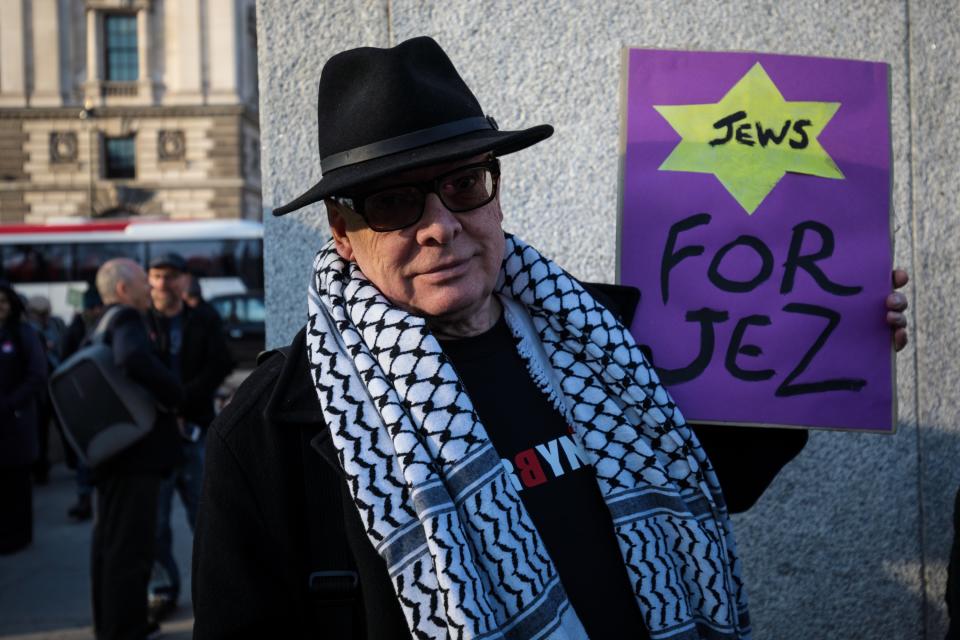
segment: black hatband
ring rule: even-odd
[[[325,173],[346,166],[408,150],[475,131],[486,130],[498,130],[496,123],[491,117],[477,116],[423,129],[334,154],[321,159],[321,171]]]

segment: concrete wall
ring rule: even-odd
[[[911,270],[911,344],[898,358],[900,425],[892,437],[819,432],[752,511],[736,520],[758,638],[942,638],[947,627],[943,591],[951,531],[952,496],[960,482],[960,411],[954,399],[960,384],[960,301],[960,237],[957,210],[960,199],[960,144],[953,130],[960,118],[960,4],[954,0],[745,2],[581,2],[557,0],[431,3],[410,0],[314,2],[298,0],[259,0],[258,11],[263,192],[266,210],[297,196],[320,177],[316,145],[316,85],[323,62],[338,50],[363,45],[388,46],[417,35],[433,35],[446,49],[484,107],[506,129],[548,122],[558,130],[551,140],[504,160],[504,223],[581,278],[603,280],[614,276],[617,171],[619,51],[623,45],[714,50],[751,50],[887,61],[892,69],[896,262]],[[268,343],[287,342],[305,320],[305,294],[312,255],[326,237],[323,210],[317,204],[296,214],[266,221]]]

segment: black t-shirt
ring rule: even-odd
[[[592,640],[648,638],[615,536],[610,514],[603,500],[592,468],[570,434],[570,427],[530,377],[505,320],[501,318],[493,328],[478,336],[441,343],[463,382],[486,430],[544,543],[572,605]]]

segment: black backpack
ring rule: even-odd
[[[51,401],[62,426],[64,436],[82,461],[89,467],[95,467],[136,443],[147,435],[153,427],[156,419],[156,404],[151,393],[128,377],[115,363],[112,347],[105,343],[105,336],[116,316],[125,307],[115,306],[108,309],[91,335],[90,344],[82,348],[57,367],[51,376],[49,386]]]

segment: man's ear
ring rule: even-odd
[[[123,280],[118,280],[115,285],[115,294],[118,300],[125,304],[127,303],[128,299],[127,293],[128,289],[127,282]]]
[[[347,235],[347,221],[343,210],[340,204],[331,199],[325,199],[324,202],[327,212],[328,222],[335,244],[336,249],[338,253],[344,260],[353,261],[353,252],[351,243]]]

